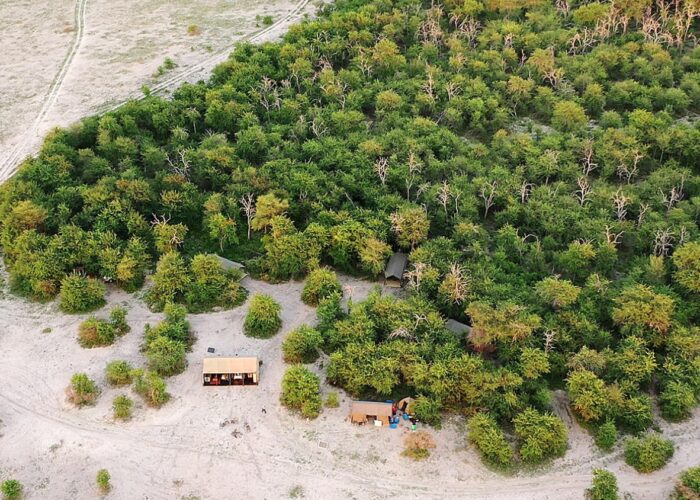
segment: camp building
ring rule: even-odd
[[[408,263],[408,256],[403,253],[394,253],[391,257],[385,269],[384,276],[384,281],[385,285],[398,288],[402,286],[404,274]]]
[[[352,423],[359,423],[357,424],[370,423],[381,422],[381,425],[389,425],[393,413],[391,403],[381,402],[357,401],[352,401],[350,411],[350,418]]]
[[[257,385],[259,380],[259,362],[257,357],[212,357],[203,359],[203,386],[231,385]]]

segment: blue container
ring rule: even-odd
[[[398,426],[398,424],[396,423],[391,423],[390,426],[391,429],[396,429]]]
[[[403,420],[409,420],[410,418],[409,414],[405,413],[403,413]]]

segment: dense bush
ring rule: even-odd
[[[60,307],[64,312],[71,313],[79,313],[88,312],[101,307],[105,304],[105,295],[106,289],[104,285],[95,279],[75,274],[71,274],[63,279],[61,283],[60,302]]]
[[[186,345],[182,342],[177,340],[173,340],[165,336],[160,336],[150,341],[146,347],[145,354],[149,364],[149,368],[154,371],[163,376],[171,376],[182,372],[186,367]]]
[[[22,497],[23,487],[21,483],[17,480],[13,479],[9,479],[2,482],[0,489],[3,495],[3,500],[18,500]]]
[[[501,466],[506,466],[510,464],[512,459],[512,451],[507,441],[503,432],[499,427],[495,420],[489,415],[485,413],[479,413],[471,418],[468,423],[468,435],[469,439],[477,448],[485,460],[493,464]]]
[[[109,321],[97,318],[92,316],[80,324],[78,332],[78,342],[83,347],[89,348],[109,345],[113,343],[116,337],[126,334],[130,329],[126,321],[126,310],[119,305],[111,310]]]
[[[412,410],[416,418],[436,428],[441,428],[442,405],[439,400],[420,394],[414,401],[412,405]]]
[[[129,420],[132,415],[133,402],[126,394],[122,394],[115,397],[112,404],[113,414],[114,418],[118,420]]]
[[[301,295],[302,301],[306,304],[314,306],[318,305],[320,301],[327,298],[332,295],[337,293],[342,294],[342,288],[335,272],[327,268],[319,268],[310,272],[307,278]]]
[[[67,390],[68,398],[72,403],[79,407],[94,404],[100,392],[95,382],[84,373],[77,373],[72,376],[70,385]]]
[[[610,451],[616,443],[618,437],[618,433],[614,423],[612,420],[607,420],[597,428],[595,435],[595,442],[599,448],[605,451]]]
[[[166,384],[162,377],[155,372],[151,371],[144,371],[140,370],[135,373],[134,385],[134,389],[138,394],[142,396],[148,405],[156,408],[160,407],[170,399],[170,395],[167,391]]]
[[[144,336],[146,345],[147,344],[159,337],[163,337],[189,345],[194,341],[191,332],[189,323],[186,318],[187,314],[185,306],[169,303],[164,306],[164,319],[153,327],[148,324],[146,325]]]
[[[591,500],[616,500],[619,498],[618,491],[617,480],[614,474],[604,469],[595,469],[593,472],[593,479],[591,488],[587,490],[587,498]]]
[[[672,442],[657,434],[652,433],[640,438],[634,437],[628,438],[625,442],[624,450],[625,462],[640,472],[646,473],[654,471],[661,468],[670,460],[674,453],[674,446]]]
[[[563,455],[566,451],[568,434],[565,426],[559,418],[551,414],[544,414],[532,409],[527,409],[516,416],[513,421],[516,436],[518,440],[520,455],[524,462],[534,464],[539,463],[545,460]]]
[[[298,411],[304,418],[315,418],[319,415],[322,405],[320,393],[320,380],[317,376],[302,365],[296,365],[287,369],[282,380],[282,386],[281,401],[284,406],[292,410]]]
[[[250,303],[249,309],[244,321],[244,332],[247,336],[259,338],[269,338],[276,334],[281,327],[282,323],[280,316],[281,307],[272,297],[262,294],[254,294]]]
[[[302,325],[289,333],[282,344],[282,351],[284,360],[288,363],[310,363],[314,361],[318,358],[319,353],[318,351],[323,341],[321,334],[315,329],[306,325]]]
[[[117,387],[131,384],[133,377],[133,368],[127,361],[121,360],[117,360],[107,363],[105,370],[106,380],[109,385]]]
[[[109,473],[106,469],[100,469],[96,475],[96,482],[100,490],[103,494],[109,492],[111,488],[111,484],[110,483],[111,477]]]
[[[680,477],[675,489],[675,493],[679,500],[697,500],[700,496],[700,465],[689,469],[681,473]]]

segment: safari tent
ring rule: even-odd
[[[383,425],[389,425],[392,414],[392,404],[383,402],[354,401],[351,403],[350,414],[351,422],[360,424],[371,423],[378,421]]]
[[[203,359],[203,386],[231,385],[257,385],[259,380],[259,362],[257,357],[212,357]]]
[[[387,264],[384,274],[384,281],[385,285],[398,288],[402,286],[404,274],[408,263],[408,256],[403,253],[394,253]]]

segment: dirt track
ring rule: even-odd
[[[694,464],[700,443],[699,414],[689,423],[665,426],[665,433],[676,442],[677,452],[669,466],[651,475],[640,475],[622,463],[619,451],[605,457],[596,451],[588,434],[577,426],[571,429],[570,449],[566,456],[542,471],[504,478],[484,468],[473,449],[465,445],[463,423],[454,418],[437,434],[438,448],[428,461],[418,465],[400,456],[403,431],[355,427],[346,422],[347,397],[339,409],[326,410],[317,421],[307,422],[289,414],[278,403],[280,381],[285,368],[279,349],[285,334],[299,324],[314,322],[314,310],[300,303],[301,283],[271,285],[246,279],[247,288],[272,294],[283,306],[283,332],[270,340],[249,339],[240,334],[246,306],[230,311],[189,317],[198,337],[186,372],[167,381],[174,399],[159,411],[145,408],[134,394],[138,407],[131,423],[113,423],[110,417],[111,400],[122,391],[105,387],[103,376],[104,364],[113,359],[126,359],[139,366],[144,362],[139,350],[144,324],[157,322],[159,315],[150,313],[139,300],[118,291],[110,292],[109,302],[125,304],[132,331],[111,347],[87,350],[79,348],[74,336],[82,317],[59,314],[54,304],[39,305],[6,298],[0,301],[0,352],[4,353],[0,379],[0,478],[10,474],[24,482],[35,498],[95,498],[94,477],[97,470],[105,466],[112,473],[114,488],[110,498],[178,498],[192,494],[203,499],[230,498],[233,490],[238,498],[281,498],[300,485],[308,498],[393,498],[399,490],[407,498],[582,498],[593,468],[605,465],[618,475],[621,488],[637,498],[662,498],[669,492],[678,472]],[[201,359],[209,345],[222,354],[258,354],[264,361],[260,386],[244,388],[203,388],[200,384]],[[104,390],[96,406],[78,411],[65,401],[64,389],[72,373],[83,370],[98,381]],[[351,279],[355,301],[365,296],[371,284]],[[228,418],[236,423],[221,426]]]

